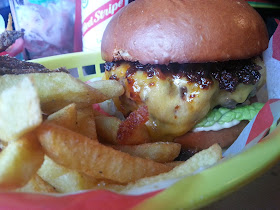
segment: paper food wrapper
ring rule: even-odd
[[[149,198],[151,198],[185,177],[180,177],[180,178],[165,180],[147,186],[141,187],[128,191],[124,194],[120,194],[104,190],[87,191],[74,194],[62,195],[50,195],[19,193],[0,193],[0,208],[4,209],[80,209],[129,209]],[[279,80],[280,76],[280,26],[279,25],[269,43],[269,47],[263,54],[264,61],[267,68],[267,85],[269,100],[258,114],[246,127],[235,142],[224,152],[222,162],[245,151],[262,141],[263,138],[267,133],[275,128],[280,118],[280,84]],[[201,169],[194,173],[199,173],[205,169]]]

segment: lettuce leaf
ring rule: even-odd
[[[207,116],[198,123],[195,127],[195,128],[200,127],[209,127],[215,124],[216,123],[222,124],[226,123],[231,122],[234,120],[242,121],[243,120],[252,120],[254,117],[261,109],[264,105],[263,103],[259,103],[257,102],[250,105],[240,106],[238,106],[234,109],[230,109],[222,107],[220,108],[214,109],[210,112],[209,112]]]

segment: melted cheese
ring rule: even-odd
[[[167,77],[163,79],[156,75],[152,77],[148,77],[146,72],[142,71],[137,71],[128,78],[126,76],[126,72],[129,66],[125,61],[123,64],[116,67],[111,70],[106,72],[106,79],[113,75],[117,76],[119,80],[126,88],[125,94],[119,98],[119,102],[116,101],[116,105],[125,115],[134,110],[144,102],[148,107],[150,118],[146,124],[149,130],[150,135],[154,140],[167,141],[171,140],[176,136],[182,135],[193,128],[194,125],[199,121],[213,108],[218,105],[222,105],[223,106],[232,100],[238,103],[242,103],[246,100],[250,93],[256,89],[256,86],[239,84],[233,93],[224,90],[220,90],[216,81],[206,89],[201,88],[197,83],[192,83],[184,78]],[[262,77],[257,86],[259,86],[263,84],[265,80],[263,63],[258,58],[255,62],[263,67],[262,73]],[[187,90],[185,98],[182,98],[180,92],[183,86]]]

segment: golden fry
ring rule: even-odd
[[[76,104],[70,104],[62,109],[48,116],[47,121],[61,126],[67,128],[71,130],[75,130],[76,128],[77,117],[77,113]]]
[[[117,144],[117,134],[119,127],[122,121],[115,117],[110,117],[102,115],[100,115],[95,117],[96,126],[97,134],[100,140],[105,143],[116,144]]]
[[[10,142],[0,154],[0,189],[15,189],[23,186],[29,181],[39,168],[43,162],[44,155],[40,143],[39,143],[36,135],[32,133],[29,133],[19,139],[15,141]]]
[[[93,140],[96,140],[97,142],[97,138],[96,127],[95,118],[92,106],[90,106],[88,107],[83,109],[79,109],[77,112],[77,114],[76,131],[81,134]]]
[[[173,168],[180,165],[181,164],[185,162],[183,161],[171,161],[173,162],[168,162],[164,164],[168,166],[169,166]]]
[[[172,161],[179,155],[181,147],[181,145],[177,143],[169,142],[157,142],[153,143],[149,143],[137,145],[114,145],[112,146],[113,148],[129,154],[133,156],[141,157],[142,158],[149,159],[153,160],[157,162],[164,163]]]
[[[65,193],[73,192],[83,190],[90,189],[96,186],[98,181],[93,178],[79,172],[64,167],[56,163],[48,157],[46,155],[45,158],[44,162],[41,167],[37,172],[40,177],[54,187],[58,192]]]
[[[44,123],[37,129],[37,133],[40,142],[46,154],[56,162],[70,169],[77,170],[97,179],[107,179],[122,183],[126,183],[134,181],[140,178],[156,175],[170,170],[170,167],[164,165],[153,161],[131,156],[127,154],[102,145],[98,141],[93,141],[88,138],[59,126],[46,123]]]
[[[170,171],[153,177],[149,177],[141,179],[132,184],[129,184],[122,192],[126,192],[138,187],[142,187],[143,186],[148,185],[164,180],[168,179],[177,178],[189,175],[201,168],[204,168],[209,167],[214,164],[222,158],[222,151],[221,147],[217,144],[214,144],[214,145],[207,149],[199,152],[183,163],[177,166]]]
[[[114,80],[99,80],[97,81],[96,81],[88,83],[90,86],[100,91],[109,98],[112,98],[120,96],[124,93],[124,89],[123,87],[118,81]]]
[[[32,130],[39,125],[42,121],[42,116],[41,112],[39,99],[35,88],[32,82],[29,77],[26,76],[17,81],[20,83],[10,88],[6,89],[1,92],[0,99],[0,139],[3,141],[8,141],[15,140]],[[3,85],[0,81],[1,86]]]
[[[32,77],[38,93],[40,99],[42,111],[47,114],[53,113],[59,110],[72,103],[76,104],[78,108],[83,108],[95,103],[99,103],[108,99],[110,99],[99,91],[100,90],[95,89],[79,80],[73,77],[69,74],[62,72],[56,72],[54,73],[33,73],[28,75]],[[19,83],[25,75],[5,75],[0,77],[0,93],[4,89],[15,85]]]
[[[35,174],[27,184],[21,188],[16,189],[15,191],[19,192],[34,193],[57,193],[57,191],[50,185],[46,182],[40,177],[36,174]]]

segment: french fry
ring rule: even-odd
[[[124,93],[124,89],[123,87],[118,81],[114,80],[99,80],[97,81],[96,81],[88,83],[90,86],[100,91],[109,98],[112,98],[120,96]]]
[[[113,148],[129,154],[133,156],[141,157],[142,158],[149,159],[153,160],[157,162],[164,163],[172,161],[179,155],[181,147],[181,145],[177,143],[169,142],[156,142],[154,143],[149,143],[137,145],[112,145]]]
[[[39,143],[36,135],[32,133],[28,133],[19,139],[15,141],[10,142],[0,154],[0,189],[15,189],[23,186],[29,181],[39,168],[43,162],[44,155],[40,143]]]
[[[106,179],[121,183],[126,183],[131,182],[143,177],[153,176],[154,175],[169,171],[170,167],[164,165],[153,161],[131,156],[129,155],[105,146],[96,141],[93,141],[86,137],[74,132],[59,126],[47,123],[43,123],[37,130],[37,134],[40,142],[46,154],[57,163],[71,169],[79,171],[84,173],[97,179]]]
[[[173,161],[171,162],[167,162],[164,164],[173,168],[180,165],[181,164],[185,162],[183,161]]]
[[[42,116],[41,112],[39,99],[35,88],[32,82],[29,77],[25,76],[16,82],[20,83],[12,87],[6,89],[1,92],[0,99],[0,139],[3,141],[8,141],[15,140],[37,127],[42,121]],[[1,86],[2,88],[2,84],[0,81]]]
[[[92,106],[90,106],[85,108],[77,110],[77,114],[76,131],[81,134],[93,140],[96,140],[97,142],[97,138],[96,127],[95,118]]]
[[[99,103],[108,99],[110,99],[99,91],[100,90],[95,89],[79,80],[73,77],[69,74],[62,72],[56,72],[54,73],[34,73],[27,75],[32,76],[34,83],[37,89],[41,104],[41,108],[44,113],[49,114],[53,113],[72,103],[76,103],[77,108],[83,108],[95,103]],[[26,77],[26,75],[5,75],[0,77],[0,93],[4,89],[15,85],[21,81],[23,77]]]
[[[115,117],[110,117],[102,115],[98,115],[100,116],[95,116],[95,120],[97,133],[99,140],[105,143],[113,144],[117,144],[117,134],[119,127],[121,123],[121,120]]]
[[[147,106],[144,106],[140,107],[135,111],[131,113],[130,114],[124,121],[122,121],[119,127],[117,134],[117,140],[118,144],[125,144],[130,145],[141,144],[146,143],[150,141],[148,130],[145,124],[148,120],[149,119],[149,115]]]
[[[41,167],[37,172],[40,177],[52,186],[59,192],[62,193],[66,193],[84,190],[93,188],[97,185],[98,181],[93,178],[79,172],[64,167],[56,163],[48,157],[46,155],[45,158],[44,162]]]
[[[177,166],[170,171],[169,172],[160,174],[156,176],[140,179],[134,183],[127,185],[122,192],[126,192],[134,188],[140,187],[168,179],[176,178],[185,176],[190,175],[194,172],[201,168],[203,168],[211,166],[216,163],[222,158],[222,151],[221,147],[217,144],[213,144],[209,149],[203,150],[198,153],[197,153],[189,159],[183,163]]]
[[[109,189],[113,191],[118,191],[122,190],[125,186],[106,180],[98,180],[83,173],[73,170],[67,168],[60,165],[56,163],[51,159],[45,155],[45,160],[41,167],[37,172],[40,177],[56,189],[60,193],[67,193],[74,192],[91,189]]]
[[[179,154],[181,148],[180,144],[163,142],[151,143],[146,124],[149,118],[149,114],[147,106],[140,107],[123,120],[123,115],[115,112],[113,101],[125,93],[123,86],[116,81],[96,81],[88,85],[64,72],[57,72],[53,73],[35,73],[19,75],[6,75],[0,76],[0,190],[7,191],[41,193],[69,193],[92,189],[105,189],[118,192],[128,192],[136,188],[158,182],[165,179],[183,177],[191,174],[201,168],[210,166],[218,161],[221,157],[221,149],[218,144],[198,153],[185,162],[179,161],[173,161]],[[99,143],[98,139],[110,145],[110,146]],[[46,116],[43,123],[42,115]],[[120,108],[120,103],[115,105]],[[110,117],[112,115],[120,117]]]
[[[40,177],[36,174],[35,174],[27,184],[21,188],[19,188],[14,191],[18,192],[33,193],[57,193],[57,191],[50,185],[46,182]]]
[[[96,132],[94,115],[92,106],[77,110],[76,105],[77,104],[70,104],[62,109],[48,116],[47,121],[61,126],[77,132],[90,138],[94,140],[97,140],[97,136]]]
[[[67,128],[71,130],[75,130],[76,128],[77,117],[77,113],[76,104],[73,103],[54,113],[48,116],[47,121],[61,126]]]

